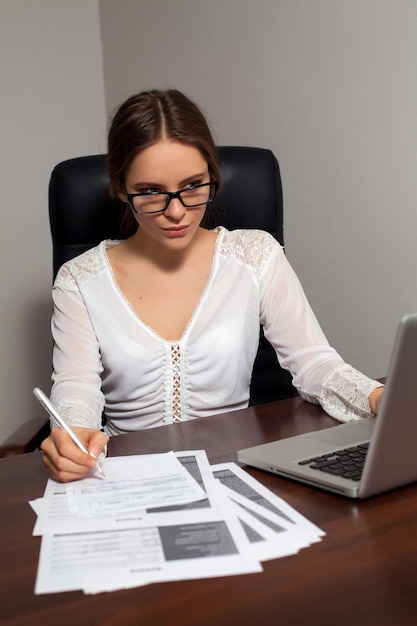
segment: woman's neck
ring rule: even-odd
[[[152,264],[160,269],[172,272],[180,269],[193,259],[201,247],[204,247],[204,243],[215,234],[201,227],[196,232],[191,242],[185,248],[172,249],[164,246],[139,228],[137,232],[125,242],[129,253],[143,259]]]

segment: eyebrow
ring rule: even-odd
[[[134,183],[130,186],[135,189],[139,189],[145,187],[153,188],[154,187],[158,188],[165,189],[165,186],[160,183],[147,181],[142,181]],[[181,189],[183,185],[187,184],[187,183],[196,179],[203,178],[209,174],[205,172],[206,171],[202,172],[196,173],[182,180],[180,183],[179,189]]]

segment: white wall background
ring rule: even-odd
[[[49,389],[51,345],[49,331],[51,271],[51,250],[47,209],[47,187],[52,166],[66,158],[105,151],[106,114],[126,97],[144,88],[173,86],[184,90],[206,110],[218,144],[256,145],[273,149],[279,160],[283,179],[287,255],[300,277],[318,317],[332,344],[352,363],[371,376],[384,376],[395,329],[400,315],[417,309],[417,173],[417,2],[409,0],[0,0],[0,110],[1,130],[0,279],[2,297],[0,307],[0,442],[18,425],[40,412],[30,391],[35,384]]]
[[[48,184],[51,171],[56,163],[67,158],[104,151],[106,123],[101,48],[97,0],[0,0],[0,117],[1,123],[0,166],[0,281],[1,289],[0,324],[0,441],[4,440],[18,425],[42,412],[32,393],[32,388],[37,384],[49,392],[51,365],[50,312],[52,271],[48,211]]]
[[[108,112],[124,98],[144,88],[173,86],[183,90],[200,104],[207,113],[219,144],[255,145],[272,149],[280,162],[284,192],[285,235],[287,254],[296,270],[326,334],[345,359],[375,378],[385,374],[396,325],[403,314],[417,310],[417,2],[413,0],[142,0],[99,0],[104,58],[104,78]]]

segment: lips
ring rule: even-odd
[[[186,226],[181,226],[166,228],[163,229],[165,234],[169,237],[179,237],[183,236],[187,233],[189,229],[189,225],[184,225]]]

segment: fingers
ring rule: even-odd
[[[63,457],[59,457],[55,458],[44,455],[43,460],[44,466],[51,478],[63,483],[75,481],[85,477],[91,469],[86,466],[74,465]]]
[[[106,445],[109,439],[107,435],[101,431],[93,430],[91,436],[91,437],[88,441],[87,447],[90,453],[97,457],[101,455],[105,455],[106,451]]]
[[[87,475],[90,470],[95,468],[96,464],[96,460],[78,448],[63,430],[59,428],[53,428],[50,435],[41,445],[44,455],[43,460],[45,468],[51,477],[61,482],[67,482],[80,479]],[[102,452],[108,439],[106,435],[94,429],[74,428],[74,430],[85,446],[90,451],[96,456],[99,456]]]

